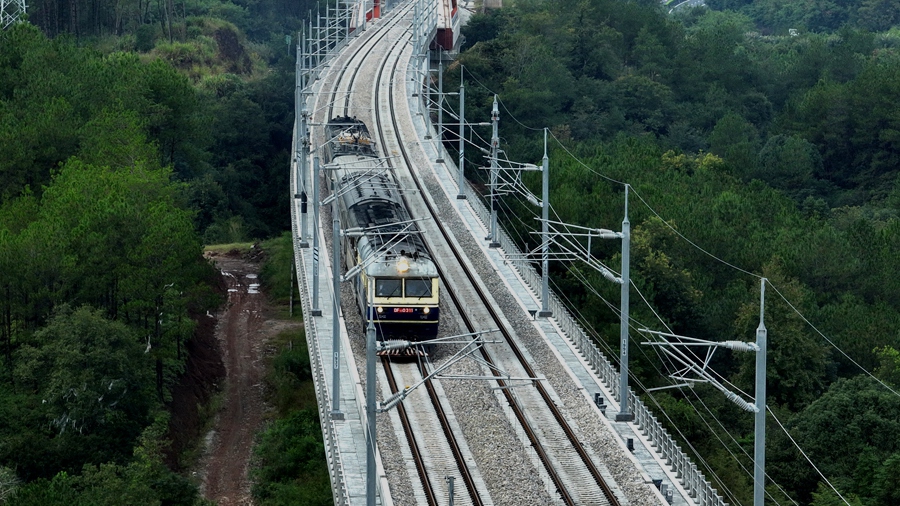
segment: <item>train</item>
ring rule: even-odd
[[[345,116],[332,118],[324,127],[327,138],[324,148],[324,159],[329,169],[332,190],[337,197],[341,228],[341,256],[348,273],[352,275],[354,291],[363,321],[373,320],[378,340],[401,340],[420,341],[436,338],[438,332],[439,316],[439,281],[437,267],[426,246],[420,230],[411,216],[397,184],[388,168],[378,156],[375,143],[365,123],[354,117]]]

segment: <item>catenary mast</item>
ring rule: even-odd
[[[0,28],[5,29],[20,20],[20,17],[26,13],[26,7],[25,0],[0,0]]]

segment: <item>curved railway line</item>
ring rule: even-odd
[[[480,347],[482,358],[489,364],[498,384],[544,466],[563,502],[568,505],[589,504],[581,499],[589,499],[591,504],[606,504],[618,506],[619,502],[600,471],[544,385],[540,380],[532,382],[570,445],[601,491],[603,496],[585,497],[572,491],[573,485],[583,488],[584,481],[578,484],[566,481],[557,468],[558,463],[573,468],[571,463],[562,464],[566,456],[558,454],[553,457],[539,434],[546,431],[534,426],[526,413],[526,409],[502,378],[499,366],[486,347]],[[501,317],[483,287],[477,282],[473,269],[462,269],[482,304],[489,313],[504,339],[528,377],[535,379],[537,375],[516,343],[512,331]],[[431,199],[425,197],[429,193],[413,169],[408,172],[421,194],[436,227],[440,231],[443,242],[449,246],[457,265],[466,265],[465,255],[453,240],[440,219],[440,214]],[[466,332],[473,333],[480,330],[474,323],[448,280],[443,278],[444,294],[450,296],[466,324]],[[390,118],[381,118],[381,108],[375,108],[376,125],[389,125],[394,132],[401,131],[394,107],[389,108]],[[408,151],[399,138],[397,143],[407,167],[414,166]],[[389,82],[393,83],[396,78],[400,58],[394,60]],[[396,99],[393,86],[388,86],[387,103],[394,104]],[[381,92],[381,85],[384,81],[381,77],[387,65],[381,65],[377,82],[377,92]],[[380,144],[387,147],[383,128],[376,128],[382,138]]]
[[[353,101],[372,104],[370,130],[377,136],[382,153],[402,187],[413,184],[417,195],[404,198],[413,210],[428,210],[430,229],[438,232],[437,236],[425,236],[433,258],[440,259],[443,293],[456,309],[467,334],[498,329],[503,342],[482,346],[480,360],[487,364],[499,389],[558,496],[557,501],[569,505],[581,504],[620,505],[619,501],[588,448],[579,441],[578,431],[567,420],[551,387],[540,380],[527,355],[517,344],[511,325],[496,308],[492,298],[469,265],[466,255],[442,222],[437,206],[419,175],[408,146],[398,137],[402,124],[393,105],[406,97],[396,97],[394,83],[406,80],[403,57],[409,49],[409,29],[400,30],[411,8],[403,7],[379,22],[384,24],[351,54],[337,59],[332,63],[340,66],[332,86],[327,92],[327,118],[352,114]],[[427,504],[438,505],[447,492],[438,476],[432,476],[428,469],[453,467],[463,482],[466,496],[458,498],[458,504],[491,504],[488,494],[478,482],[468,464],[461,435],[456,435],[444,407],[445,402],[430,381],[425,383],[431,406],[426,408],[420,400],[415,407],[399,405],[398,412]],[[428,364],[419,361],[417,371],[401,365],[404,382],[417,382],[429,372]],[[392,393],[400,390],[394,380],[397,365],[384,358],[382,370]],[[531,378],[527,383],[509,383],[508,376]],[[377,63],[374,76],[370,75],[374,59]],[[364,96],[372,94],[367,103]],[[427,434],[422,439],[417,432]]]
[[[472,474],[465,460],[464,453],[449,420],[441,400],[430,380],[425,384],[431,403],[431,409],[421,407],[411,410],[402,404],[398,405],[398,414],[421,484],[423,495],[428,504],[436,506],[440,503],[439,498],[446,495],[446,491],[435,490],[442,485],[437,476],[431,476],[429,468],[448,469],[451,458],[457,474],[462,479],[467,498],[457,498],[457,504],[480,506],[484,504]],[[351,115],[351,90],[365,87],[365,79],[362,86],[358,86],[364,66],[362,62],[372,57],[376,49],[381,48],[391,32],[390,28],[396,26],[411,9],[407,6],[383,21],[389,23],[354,53],[341,68],[333,88],[329,93],[327,118]],[[382,359],[382,370],[393,394],[399,389],[394,378],[394,369],[388,356]],[[415,382],[427,375],[426,365],[420,362],[417,371],[418,377],[410,378],[408,370],[405,374],[405,379]],[[389,55],[402,44],[409,43],[403,36],[387,42],[392,48],[384,53]],[[450,454],[437,455],[442,448],[449,448]],[[417,437],[417,432],[428,434],[427,438]],[[424,426],[433,427],[435,430],[420,430]],[[338,105],[342,95],[343,106]],[[415,416],[409,412],[415,410]]]

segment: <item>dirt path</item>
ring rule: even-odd
[[[207,447],[198,472],[202,480],[201,491],[204,497],[224,506],[252,505],[248,472],[254,437],[263,425],[264,401],[263,397],[264,351],[269,339],[282,329],[298,324],[275,319],[265,295],[259,292],[256,264],[231,255],[213,257],[228,286],[228,301],[218,315],[216,337],[221,348],[226,370],[226,380],[222,408],[217,416],[214,428],[206,438]]]

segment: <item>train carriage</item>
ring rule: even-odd
[[[348,271],[359,270],[354,282],[357,301],[363,318],[372,318],[379,339],[398,339],[421,340],[434,338],[437,334],[439,317],[439,286],[437,269],[414,222],[411,218],[396,183],[385,167],[380,167],[374,144],[365,125],[354,118],[334,118],[327,126],[326,162],[331,165],[333,188],[337,188],[342,229],[342,256]]]

